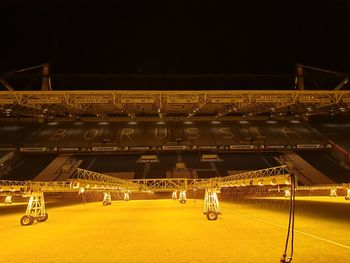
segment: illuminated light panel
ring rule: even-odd
[[[98,125],[109,125],[109,122],[99,122]]]
[[[248,124],[250,122],[248,121],[239,121],[240,124]]]
[[[277,124],[277,122],[272,120],[268,120],[270,121],[266,121],[266,123],[271,124]]]
[[[60,124],[57,122],[50,122],[46,125],[54,126]]]
[[[221,122],[219,121],[211,121],[211,124],[221,124]]]
[[[194,123],[190,121],[185,121],[184,124],[189,125]]]
[[[137,125],[139,123],[135,121],[131,121],[127,123],[130,125]]]

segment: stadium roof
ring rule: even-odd
[[[175,91],[135,91],[90,90],[86,91],[0,91],[0,105],[2,117],[13,117],[57,118],[72,119],[83,117],[104,118],[119,120],[141,119],[152,120],[160,120],[197,119],[195,120],[216,118],[223,119],[248,118],[269,118],[274,117],[282,119],[300,117],[306,118],[317,115],[330,115],[347,113],[350,107],[350,91],[313,91],[301,90],[297,91],[248,90]]]

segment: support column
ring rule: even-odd
[[[345,197],[346,200],[350,200],[350,189],[347,189],[347,195]]]
[[[179,199],[180,203],[185,204],[187,200],[186,195],[186,191],[182,190],[183,191],[180,191],[179,195]]]
[[[8,205],[6,204],[12,204],[12,196],[6,196],[4,203],[4,204]]]
[[[130,199],[129,193],[127,192],[125,192],[124,195],[124,201],[128,202]]]
[[[221,208],[218,200],[217,193],[220,193],[220,190],[216,188],[207,188],[205,192],[204,203],[203,214],[206,215],[208,220],[217,220],[218,216],[222,214],[221,212]]]
[[[285,193],[284,197],[286,198],[290,198],[291,195],[290,190],[284,190],[284,195]]]
[[[111,196],[110,192],[106,192],[104,193],[103,204],[104,206],[111,205],[112,201],[111,203]]]
[[[332,189],[331,189],[330,193],[330,197],[337,197],[337,190],[338,189],[334,188]]]
[[[177,191],[173,191],[172,194],[172,199],[175,200],[177,199]]]
[[[37,222],[45,222],[48,218],[48,214],[46,213],[44,199],[44,194],[41,192],[34,192],[30,194],[30,197],[27,208],[26,213],[21,219],[20,221],[22,226],[32,225],[34,222],[34,220],[37,220]]]

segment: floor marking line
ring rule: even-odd
[[[311,234],[307,233],[303,231],[297,230],[293,230],[297,233],[305,235],[316,239],[324,241],[329,243],[343,248],[350,249],[350,246],[345,245],[331,240],[327,239]],[[288,229],[287,227],[279,224],[275,223],[262,219],[261,219],[251,216],[234,211],[231,210],[232,213],[245,217],[258,221],[259,221],[275,226],[280,227],[278,228]]]

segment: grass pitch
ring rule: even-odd
[[[1,262],[33,262],[37,263],[48,262],[166,262],[278,262],[283,252],[288,220],[287,210],[262,208],[255,205],[230,202],[221,202],[223,213],[217,221],[208,221],[202,213],[203,202],[190,200],[184,205],[172,200],[132,200],[128,202],[115,201],[109,206],[102,206],[102,203],[91,203],[52,207],[47,203],[48,221],[44,223],[36,223],[32,226],[22,227],[19,221],[25,210],[23,206],[23,213],[13,212],[6,215],[0,206]],[[319,215],[304,213],[302,208],[298,213],[298,206],[306,205],[299,200],[297,206],[294,262],[348,262],[350,257],[350,213],[338,219],[336,214],[325,216],[323,212]],[[342,204],[349,210],[350,202]],[[333,204],[324,202],[325,206]]]

